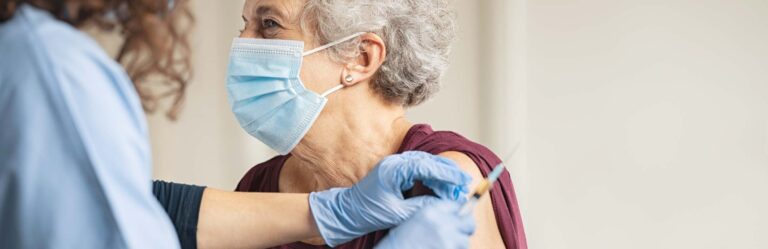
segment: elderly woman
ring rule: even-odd
[[[454,38],[454,16],[446,0],[247,0],[243,9],[244,28],[234,42],[230,61],[227,86],[233,111],[245,130],[281,154],[252,168],[242,179],[237,187],[237,191],[304,193],[352,185],[365,176],[378,161],[388,155],[409,151],[422,151],[446,157],[457,163],[478,182],[501,160],[485,147],[450,131],[433,131],[429,125],[412,123],[405,118],[406,109],[422,103],[438,92],[441,77],[447,68],[449,48]],[[505,173],[490,194],[490,198],[484,198],[475,210],[477,229],[470,242],[473,248],[527,248],[518,205],[510,177]],[[338,248],[372,248],[387,232],[378,231],[344,244]],[[279,248],[323,248],[320,239],[284,245]],[[418,186],[408,196],[427,194]]]

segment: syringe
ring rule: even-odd
[[[476,205],[481,197],[489,191],[493,187],[493,183],[495,183],[506,168],[503,163],[499,163],[489,174],[487,178],[483,179],[481,183],[477,186],[474,192],[468,199],[466,203],[462,206],[460,210],[460,214],[465,215],[469,213]]]
[[[463,205],[460,210],[459,213],[463,215],[469,214],[472,211],[479,201],[480,198],[490,190],[503,172],[505,171],[506,167],[503,162],[495,166],[493,170],[490,172],[486,178],[482,180],[473,193]],[[511,158],[517,151],[519,147],[520,143],[517,143],[513,148],[508,158]]]

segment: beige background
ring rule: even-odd
[[[410,111],[412,121],[432,123],[436,128],[454,130],[491,147],[503,158],[518,141],[522,149],[510,160],[531,248],[768,248],[768,134],[768,0],[479,0],[456,0],[461,31],[442,92],[430,102]],[[272,152],[240,130],[228,108],[224,87],[228,48],[241,25],[240,15],[242,1],[194,1],[198,27],[194,35],[196,77],[184,112],[178,123],[171,124],[160,115],[150,117],[156,178],[232,189],[242,174],[254,164],[272,157]]]

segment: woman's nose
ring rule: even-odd
[[[240,33],[239,38],[262,38],[259,33],[251,30],[246,30]]]
[[[263,38],[263,37],[260,32],[257,31],[257,29],[250,25],[247,25],[242,31],[239,36],[239,38],[259,38],[259,39]]]

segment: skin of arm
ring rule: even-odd
[[[206,188],[203,194],[198,223],[197,238],[198,247],[202,249],[213,248],[264,248],[288,243],[314,237],[320,236],[319,232],[313,218],[308,201],[309,194],[267,193],[250,193],[223,191],[210,188]]]
[[[499,231],[490,197],[489,195],[484,195],[474,210],[474,214],[477,226],[474,234],[470,239],[470,248],[481,248],[485,249],[492,248],[505,248],[504,244]],[[456,162],[460,168],[474,178],[469,188],[471,193],[484,177],[482,175],[479,169],[471,159],[462,152],[449,151],[439,154]]]

